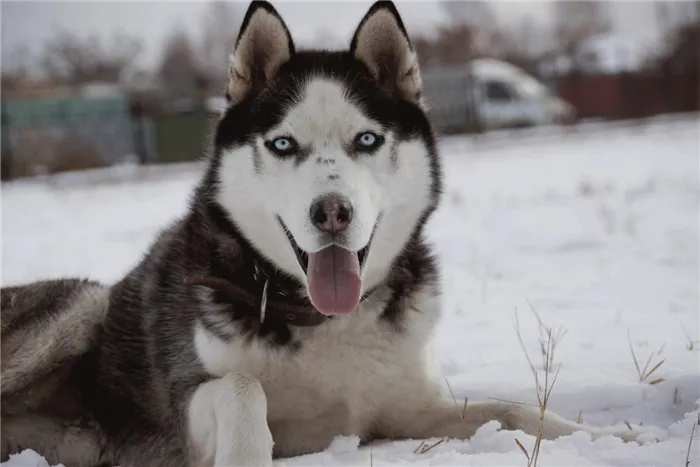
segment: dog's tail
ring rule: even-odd
[[[548,409],[542,412],[539,406],[497,401],[471,404],[467,409],[466,420],[474,416],[482,420],[496,420],[502,423],[503,428],[511,430],[521,430],[530,436],[537,436],[541,433],[542,439],[551,440],[582,431],[590,434],[593,440],[606,436],[615,436],[627,442],[637,441],[640,432],[627,427],[623,428],[598,428],[575,422],[566,419]]]
[[[598,428],[570,421],[548,410],[542,412],[538,406],[502,401],[491,401],[470,403],[461,410],[452,401],[444,400],[436,404],[432,404],[424,410],[407,418],[399,414],[400,424],[391,424],[386,429],[386,437],[395,437],[420,439],[436,437],[444,437],[456,439],[470,439],[483,424],[493,421],[499,422],[503,430],[520,430],[529,435],[549,440],[571,435],[576,432],[582,431],[590,434],[593,439],[611,435],[620,438],[626,442],[641,441],[637,438],[642,432],[626,428]]]

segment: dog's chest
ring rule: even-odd
[[[312,425],[314,430],[321,428],[327,432],[359,434],[369,426],[378,409],[387,398],[395,397],[394,391],[400,386],[400,382],[419,377],[422,347],[421,343],[409,342],[410,335],[394,330],[391,325],[380,320],[376,312],[337,319],[311,329],[295,330],[300,346],[297,350],[270,347],[266,342],[246,342],[243,338],[226,343],[200,328],[196,332],[197,353],[208,372],[218,377],[233,372],[243,372],[255,376],[263,385],[268,405],[268,420],[274,433],[275,426],[281,430],[288,423],[294,423],[294,430],[299,430],[305,421]]]

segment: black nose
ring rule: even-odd
[[[322,197],[313,202],[310,209],[310,217],[315,226],[321,231],[331,233],[341,232],[345,230],[352,220],[353,210],[352,206],[348,200],[339,195],[331,194]]]

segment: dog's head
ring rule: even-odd
[[[416,57],[401,19],[393,3],[385,1],[375,3],[360,22],[347,51],[297,51],[283,19],[269,3],[256,1],[249,6],[236,43],[226,94],[229,104],[217,127],[215,137],[216,198],[248,240],[264,257],[305,284],[313,305],[324,314],[348,314],[355,309],[362,293],[384,280],[397,256],[420,232],[429,214],[435,209],[440,189],[440,170],[433,133],[421,101],[421,81]]]

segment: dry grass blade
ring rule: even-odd
[[[535,407],[539,407],[539,405],[516,401],[511,400],[492,397],[490,397],[487,399],[503,402],[512,403],[512,404],[528,406]]]
[[[641,371],[640,375],[645,375],[646,374],[653,357],[653,352],[649,357],[642,371]],[[641,377],[643,376],[639,376]]]
[[[700,340],[696,341],[693,341],[683,325],[681,323],[681,327],[684,334],[688,342],[689,343],[685,346],[689,351],[693,351],[695,347],[695,345],[700,343]]]
[[[665,359],[663,359],[657,363],[648,373],[645,373],[645,378],[651,376],[665,361]]]
[[[460,410],[459,404],[457,403],[457,399],[454,392],[452,392],[452,386],[450,386],[450,382],[445,377],[445,384],[447,384],[447,389],[449,389],[456,408]],[[467,402],[468,400],[465,396],[464,400],[464,404],[462,405],[462,409],[459,414],[459,418],[463,421],[464,421],[464,416],[466,415],[467,411]]]
[[[581,408],[578,414],[577,421],[578,424],[583,424],[582,408]]]
[[[633,348],[630,334],[628,329],[627,333],[629,346],[633,358],[636,369],[641,380],[641,378],[642,372],[637,359]]]
[[[457,409],[459,410],[460,409],[460,405],[458,403],[454,393],[452,390],[447,378],[445,378],[445,381],[449,391]],[[468,398],[465,397],[464,402],[464,403],[461,410],[460,415],[461,420],[464,421],[468,402]]]
[[[419,452],[419,454],[423,454],[431,450],[444,442],[449,438],[445,437],[439,440],[433,444],[431,445],[424,445],[422,449]]]
[[[638,375],[639,379],[639,382],[644,382],[653,374],[658,370],[665,361],[665,358],[656,363],[649,371],[649,367],[655,354],[659,356],[662,351],[664,346],[661,347],[657,352],[650,355],[643,369],[640,366],[633,347],[629,331],[628,329],[628,340],[629,346]],[[648,384],[657,384],[665,380],[662,378],[657,378]]]
[[[627,427],[630,430],[628,431],[633,431],[633,429],[630,423],[626,420],[624,422]]]
[[[694,438],[694,434],[696,426],[700,426],[700,413],[698,413],[698,418],[697,423],[693,424],[691,431],[688,447],[688,449],[685,462],[685,466],[688,467],[690,466],[690,455],[692,447],[692,443]]]
[[[419,450],[425,445],[425,441],[423,440],[417,447],[413,452],[414,452],[414,454],[418,453]]]
[[[549,377],[549,371],[546,370],[552,368],[554,346],[552,344],[552,332],[548,329],[544,356],[545,366],[545,374],[544,389],[541,388],[539,380],[538,374],[526,350],[520,331],[518,318],[516,309],[515,318],[516,316],[516,333],[521,346],[535,378],[536,389],[540,413],[540,422],[538,427],[538,431],[532,453],[528,458],[528,467],[536,467],[538,463],[543,435],[543,429],[545,414],[550,396],[559,373],[561,367],[560,365],[550,384]],[[522,447],[523,452],[527,451]]]
[[[517,336],[521,347],[533,374],[535,375],[535,378],[537,378],[537,372],[530,358],[523,340],[520,330],[518,315],[517,309],[515,310],[516,332]],[[539,392],[539,382],[538,384],[538,394]]]
[[[526,457],[529,463],[530,460],[530,457],[526,449],[518,439],[516,437],[515,441],[517,445]]]
[[[535,308],[529,300],[525,298],[531,311],[537,320],[540,336],[539,340],[541,356],[542,356],[544,370],[548,372],[552,371],[551,362],[549,358],[550,354],[547,351],[545,337],[551,340],[551,354],[553,355],[556,347],[563,339],[568,332],[569,331],[561,326],[553,333],[552,328],[546,326]]]
[[[555,374],[551,384],[549,387],[548,391],[546,393],[546,397],[545,404],[546,404],[551,394],[551,392],[558,377],[561,367],[562,366],[559,366]],[[547,386],[544,387],[547,388]]]

